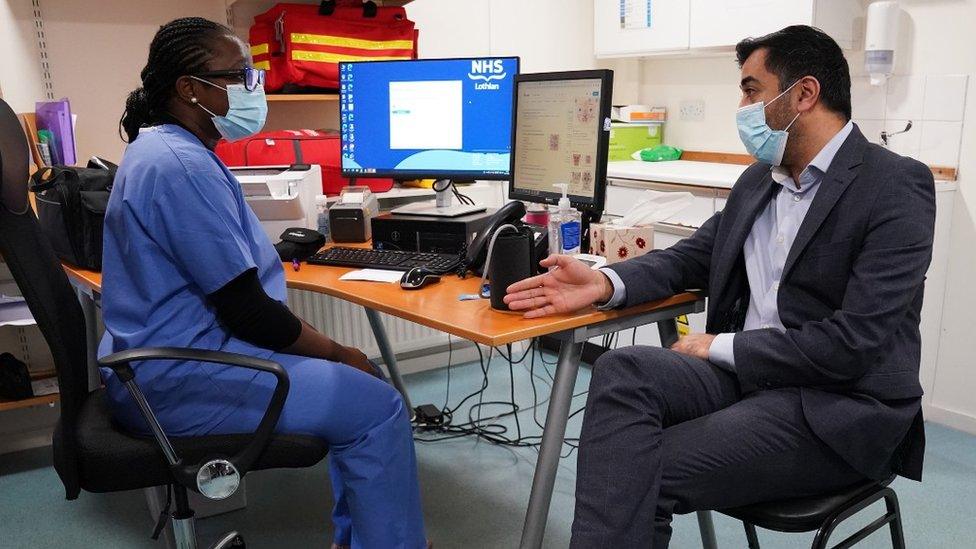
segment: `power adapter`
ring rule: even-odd
[[[444,421],[444,416],[441,410],[432,404],[424,404],[414,408],[415,416],[415,423],[420,427],[432,428],[442,426]]]

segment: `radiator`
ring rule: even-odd
[[[288,289],[288,307],[297,315],[326,335],[344,345],[356,347],[372,358],[379,357],[379,351],[363,307],[349,302],[318,293],[294,289]],[[381,317],[393,350],[398,354],[447,344],[447,334],[389,315],[381,313]]]

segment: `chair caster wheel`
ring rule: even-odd
[[[235,531],[232,531],[221,536],[214,544],[210,546],[210,549],[246,549],[246,545],[243,537]]]

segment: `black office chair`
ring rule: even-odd
[[[132,349],[106,357],[100,363],[115,370],[140,408],[153,437],[131,436],[113,424],[102,389],[89,391],[85,321],[82,309],[48,240],[42,234],[27,196],[28,164],[28,145],[17,117],[6,102],[0,101],[0,251],[51,350],[58,377],[61,407],[53,442],[54,465],[65,487],[67,499],[76,499],[82,489],[91,492],[110,492],[168,485],[175,498],[175,509],[170,516],[177,548],[196,549],[193,513],[187,499],[187,488],[215,500],[233,495],[247,471],[272,468],[313,466],[324,458],[328,448],[322,440],[308,436],[277,435],[273,433],[288,391],[288,374],[275,362],[229,353],[177,348]],[[170,438],[164,433],[136,383],[129,362],[145,360],[195,360],[232,365],[273,374],[277,380],[275,391],[257,430],[252,434]],[[220,537],[211,547],[244,547],[243,538],[233,531]]]
[[[836,549],[851,547],[885,525],[889,526],[893,549],[905,549],[905,544],[897,495],[889,486],[895,476],[881,481],[866,481],[830,494],[755,504],[732,509],[718,510],[723,514],[741,520],[744,525],[749,549],[760,549],[756,526],[775,531],[795,533],[817,531],[811,549],[826,549],[829,538],[838,525],[875,502],[884,499],[887,513],[832,547]]]

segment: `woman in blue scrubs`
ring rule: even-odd
[[[277,427],[277,432],[318,436],[330,445],[330,470],[335,498],[335,547],[416,549],[426,547],[409,413],[397,391],[376,376],[377,372],[361,351],[338,344],[294,316],[287,308],[283,268],[274,248],[244,198],[239,184],[213,152],[219,138],[237,139],[256,133],[263,125],[267,108],[262,87],[264,72],[253,70],[247,46],[226,27],[200,18],[184,18],[162,26],[151,43],[148,62],[141,74],[143,86],[130,94],[121,123],[130,143],[123,157],[105,217],[102,306],[106,332],[100,348],[101,355],[137,347],[173,346],[228,351],[269,359],[282,365],[290,376],[290,391]],[[135,366],[136,378],[168,435],[183,436],[252,432],[258,424],[275,386],[271,375],[235,367],[193,362],[146,362]],[[109,369],[101,370],[116,420],[133,431],[147,432],[147,426],[123,386]]]

